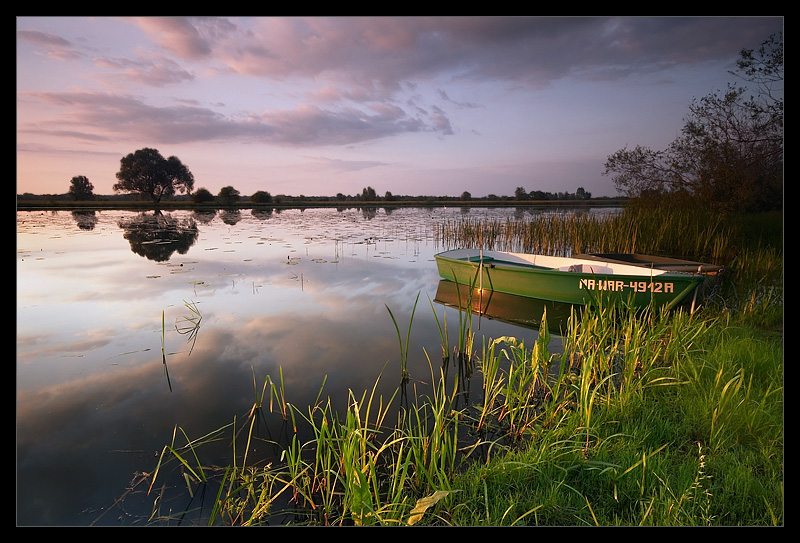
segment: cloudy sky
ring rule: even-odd
[[[86,175],[98,194],[112,194],[121,157],[145,147],[157,148],[164,157],[177,156],[195,175],[195,189],[204,187],[216,195],[223,186],[232,186],[245,196],[262,189],[274,194],[311,195],[359,194],[365,186],[397,195],[513,195],[515,189],[574,192],[579,186],[597,196],[616,196],[611,178],[602,176],[604,160],[622,147],[640,145],[662,150],[680,133],[691,101],[726,88],[741,48],[757,48],[770,34],[783,30],[783,17],[635,18],[534,17],[394,18],[18,17],[16,21],[17,139],[17,193],[66,193],[73,176]]]

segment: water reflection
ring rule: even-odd
[[[441,280],[438,285],[435,302],[469,312],[478,317],[502,322],[533,329],[539,330],[545,317],[547,321],[548,328],[553,334],[563,330],[573,312],[573,305],[503,293],[477,288],[445,280]]]
[[[97,222],[96,212],[91,210],[87,211],[73,211],[72,216],[75,220],[78,227],[83,230],[92,230],[95,226]]]
[[[131,249],[134,253],[157,262],[164,262],[169,260],[173,253],[186,254],[191,246],[195,243],[199,234],[196,222],[191,218],[177,218],[159,211],[149,213],[142,213],[133,217],[127,217],[120,220],[119,226],[123,231],[123,237],[130,243]]]
[[[176,425],[195,438],[244,417],[256,399],[254,382],[283,373],[287,397],[298,407],[315,402],[324,381],[324,396],[342,408],[349,389],[360,395],[379,381],[378,392],[387,399],[397,390],[401,375],[398,339],[387,306],[405,329],[417,294],[421,300],[414,316],[408,362],[412,388],[430,383],[431,363],[426,354],[442,351],[436,316],[457,322],[457,309],[434,303],[440,282],[433,257],[437,249],[433,235],[437,221],[452,220],[462,209],[348,209],[328,209],[143,213],[102,211],[88,214],[17,212],[17,523],[24,525],[72,525],[137,523],[150,512],[153,498],[136,491],[110,510],[137,473],[152,470],[162,447],[169,442]],[[514,335],[533,343],[536,330],[485,318],[478,332],[488,337]],[[185,333],[190,305],[202,319],[192,334]],[[276,415],[265,431],[280,434],[284,422]],[[469,213],[504,216],[513,210],[473,210]]]

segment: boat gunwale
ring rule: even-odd
[[[627,276],[641,278],[656,277],[660,279],[697,277],[704,275],[695,271],[676,271],[610,261],[541,255],[488,250],[482,252],[482,258],[476,258],[480,250],[476,249],[454,249],[435,254],[435,260],[446,260],[461,265],[476,267],[482,266],[526,270],[534,272],[549,274],[566,274],[593,277],[603,276],[614,277]],[[580,264],[590,266],[606,268],[606,270],[590,271],[571,271],[562,268],[571,264]],[[535,258],[540,258],[549,263],[561,264],[561,266],[545,266],[535,263]],[[527,257],[534,257],[533,261]]]

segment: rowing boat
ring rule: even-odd
[[[624,302],[636,307],[647,306],[673,308],[685,300],[704,282],[705,275],[701,273],[666,270],[608,260],[554,256],[473,249],[455,249],[436,254],[435,258],[440,277],[454,282],[471,285],[477,288],[570,304],[584,305],[594,302]]]

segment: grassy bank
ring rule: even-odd
[[[470,316],[462,316],[457,326],[436,315],[442,337],[442,353],[430,353],[430,389],[408,391],[402,382],[393,398],[380,398],[372,390],[350,396],[346,413],[335,413],[322,393],[314,406],[293,406],[278,376],[262,378],[249,418],[199,438],[184,437],[179,427],[148,480],[154,501],[153,524],[175,524],[196,521],[218,525],[300,524],[304,525],[567,526],[733,526],[783,525],[783,309],[782,244],[769,216],[750,223],[692,213],[629,210],[621,216],[596,222],[583,218],[444,225],[440,243],[489,246],[514,250],[650,252],[710,261],[727,266],[729,275],[698,312],[640,313],[614,307],[595,307],[572,318],[564,331],[542,329],[535,345],[526,345],[509,336],[476,345]],[[259,417],[266,412],[280,413],[292,428],[307,427],[314,438],[302,441],[294,431],[281,446],[280,462],[254,463],[247,456]],[[185,481],[187,498],[209,490],[214,496],[212,509],[198,516],[160,508],[163,480],[178,471]],[[204,444],[223,438],[234,444],[230,466],[210,467],[203,460]],[[481,381],[481,396],[464,401],[464,377]],[[408,352],[408,332],[397,326],[401,366]],[[550,332],[562,335],[562,350],[550,352]],[[755,223],[763,228],[753,237]]]
[[[560,406],[564,409],[556,424],[533,424],[524,445],[488,463],[476,463],[453,479],[452,487],[461,491],[436,513],[433,523],[452,525],[639,526],[770,526],[783,524],[783,346],[781,338],[722,319],[698,319],[681,314],[647,323],[658,331],[642,330],[637,323],[615,337],[623,346],[622,382],[616,386],[603,350],[572,345],[573,351],[585,355]],[[584,333],[583,341],[600,337]]]

